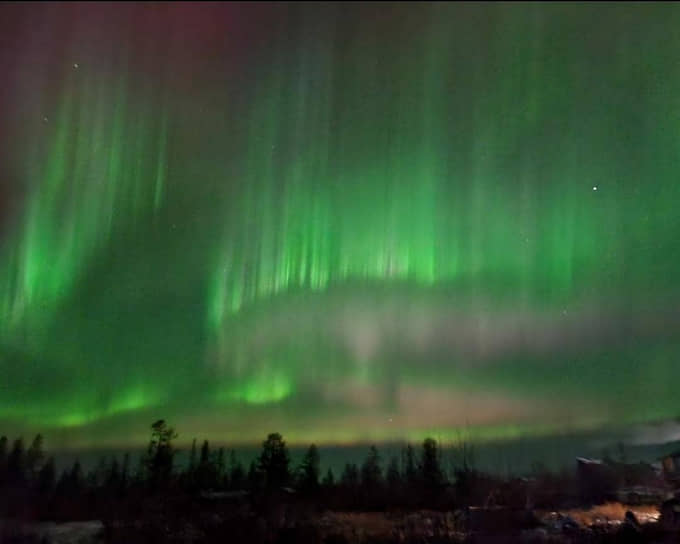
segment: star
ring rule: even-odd
[[[597,191],[598,189],[598,187],[597,186],[593,186],[592,189],[593,191]]]
[[[78,63],[74,63],[73,66],[74,69],[78,69],[79,68],[79,64]]]

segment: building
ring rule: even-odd
[[[664,478],[668,481],[676,484],[680,484],[680,450],[677,450],[659,459],[661,460]]]

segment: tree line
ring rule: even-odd
[[[234,450],[230,451],[228,459],[225,448],[211,449],[209,441],[205,439],[199,449],[196,439],[192,442],[187,465],[181,470],[175,471],[175,458],[177,451],[173,443],[178,434],[162,419],[152,425],[151,438],[145,455],[142,460],[137,478],[146,481],[152,489],[176,485],[195,490],[254,490],[287,488],[310,492],[334,486],[373,488],[383,487],[394,488],[404,484],[411,488],[419,486],[435,488],[448,482],[441,464],[441,453],[437,442],[431,438],[424,439],[419,455],[410,443],[403,449],[401,464],[396,457],[392,457],[384,469],[383,460],[376,446],[371,445],[362,464],[347,463],[337,478],[331,467],[321,476],[319,448],[314,444],[309,445],[299,465],[293,466],[287,444],[280,433],[270,433],[262,444],[261,452],[246,468],[236,457]]]
[[[309,446],[299,464],[293,465],[287,444],[281,434],[271,432],[263,442],[260,453],[246,468],[231,449],[228,453],[224,447],[212,448],[207,439],[199,445],[194,438],[187,461],[182,467],[177,464],[176,432],[164,419],[152,423],[148,446],[136,465],[132,468],[130,456],[102,458],[87,474],[78,460],[57,475],[54,457],[45,454],[43,437],[38,434],[27,448],[20,437],[11,444],[6,437],[0,438],[0,489],[16,494],[20,491],[57,500],[64,499],[72,500],[84,494],[123,498],[128,493],[213,492],[246,492],[252,494],[274,492],[294,493],[300,496],[320,496],[337,507],[377,507],[385,503],[430,502],[441,496],[445,489],[453,486],[459,494],[480,474],[473,470],[464,458],[462,465],[455,469],[452,484],[442,466],[440,445],[432,438],[425,439],[418,449],[409,444],[403,448],[400,459],[393,455],[385,464],[377,447],[371,445],[362,463],[347,463],[338,475],[330,468],[322,475],[319,448],[314,444]]]

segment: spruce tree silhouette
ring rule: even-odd
[[[104,485],[109,493],[117,493],[120,487],[121,473],[119,464],[117,458],[114,456],[110,465],[107,469],[106,477]]]
[[[83,479],[82,468],[79,460],[76,460],[70,470],[64,470],[57,484],[57,493],[63,497],[74,498],[79,495],[82,490],[83,484]]]
[[[215,482],[215,486],[221,489],[226,488],[228,479],[226,473],[225,451],[224,447],[220,447],[217,452],[214,462]]]
[[[359,471],[357,465],[353,463],[347,463],[344,468],[340,480],[340,484],[344,487],[349,488],[353,488],[358,487],[359,483]]]
[[[327,472],[322,481],[321,485],[326,489],[331,488],[335,485],[335,477],[333,472],[331,468],[330,467],[327,471]]]
[[[229,480],[229,487],[233,490],[242,490],[246,483],[245,478],[245,471],[241,462],[236,457],[234,450],[231,450],[230,455]]]
[[[376,489],[382,482],[382,472],[380,464],[380,457],[377,449],[374,445],[370,447],[368,455],[361,468],[361,485],[368,489]]]
[[[72,489],[76,492],[80,491],[83,485],[83,476],[82,467],[80,461],[76,459],[69,475],[69,482]]]
[[[214,464],[210,453],[209,442],[205,440],[201,448],[200,460],[196,472],[196,476],[198,487],[201,489],[216,488],[216,473]]]
[[[201,449],[200,462],[199,460],[200,465],[207,465],[210,461],[210,449],[208,440],[204,440]]]
[[[397,458],[393,456],[391,459],[386,471],[386,482],[389,490],[391,494],[395,494],[399,492],[401,487],[401,475],[399,470],[399,466]]]
[[[346,507],[355,508],[358,506],[361,501],[360,489],[359,487],[360,483],[359,470],[356,464],[352,463],[347,463],[344,468],[340,478],[340,495]]]
[[[126,453],[123,458],[120,481],[120,488],[121,492],[125,492],[129,484],[130,476],[129,472],[130,468],[130,458],[129,453]]]
[[[426,438],[423,443],[423,448],[420,466],[419,467],[420,477],[425,489],[433,490],[439,487],[444,481],[444,474],[440,464],[439,454],[437,442],[431,438]]]
[[[8,456],[8,440],[6,436],[2,436],[0,439],[0,486],[3,486],[6,481],[7,466]]]
[[[109,467],[105,456],[100,458],[96,466],[87,474],[86,481],[88,487],[92,488],[96,488],[104,485],[108,477]]]
[[[263,473],[265,486],[269,489],[279,488],[288,485],[290,480],[290,474],[289,469],[290,459],[287,447],[285,442],[279,433],[271,433],[263,443],[261,455],[258,460],[258,467]]]
[[[43,438],[41,434],[38,434],[34,439],[26,453],[26,473],[29,478],[35,478],[42,465],[44,459],[43,442]]]
[[[175,452],[172,442],[177,436],[173,428],[169,427],[164,420],[159,420],[151,425],[152,432],[145,461],[145,466],[148,477],[148,483],[153,489],[165,487],[169,484],[172,475],[173,463]]]
[[[192,442],[192,446],[191,448],[188,468],[187,473],[193,478],[197,465],[197,455],[196,438],[194,438]]]
[[[404,460],[404,475],[405,484],[408,488],[413,489],[417,486],[417,471],[415,457],[413,447],[409,443],[403,452]]]
[[[248,488],[252,491],[256,491],[260,490],[263,486],[264,474],[260,468],[259,468],[257,463],[253,460],[250,464],[247,476],[247,484]]]
[[[55,484],[56,470],[54,457],[50,456],[39,471],[38,476],[38,491],[43,494],[49,494],[54,490]]]
[[[22,437],[15,440],[12,449],[8,456],[7,465],[7,480],[10,485],[23,485],[26,479],[25,468],[26,459],[25,458],[25,451]]]
[[[302,461],[298,471],[299,486],[302,491],[311,492],[318,490],[319,486],[320,456],[316,445],[312,444],[307,451]]]

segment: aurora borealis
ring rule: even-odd
[[[95,4],[1,5],[0,176],[0,421],[9,429],[42,431],[59,444],[85,446],[141,444],[153,419],[169,418],[181,433],[238,443],[256,442],[275,429],[294,442],[341,443],[452,435],[462,428],[483,439],[674,420],[678,415],[680,317],[680,7],[672,4]]]

